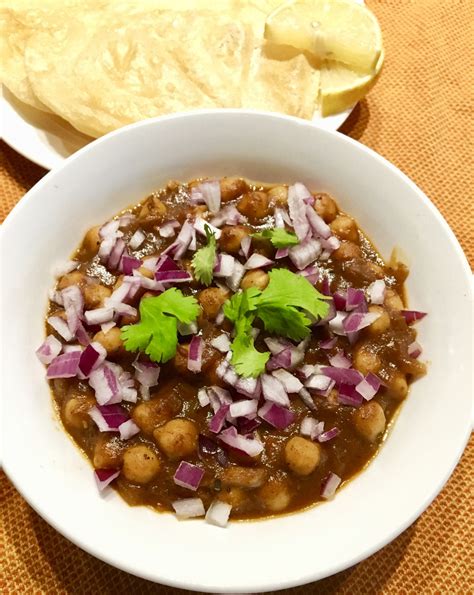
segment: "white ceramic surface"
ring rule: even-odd
[[[65,159],[93,140],[75,129],[67,122],[56,115],[42,112],[23,103],[14,97],[4,86],[3,95],[0,101],[0,114],[3,125],[2,136],[5,142],[23,156],[33,162],[45,168],[50,170],[64,162]],[[317,126],[329,130],[335,130],[339,129],[351,113],[353,108],[342,113],[323,118],[318,116],[314,116],[313,123]]]
[[[180,115],[146,121],[118,131],[90,144],[40,181],[16,206],[1,229],[2,275],[2,399],[4,408],[3,439],[4,469],[19,491],[48,522],[80,547],[113,565],[140,576],[174,586],[214,592],[257,592],[308,583],[349,567],[378,550],[411,524],[441,490],[461,455],[470,431],[472,384],[471,291],[469,266],[455,237],[435,207],[406,176],[373,151],[344,136],[289,117],[229,111]],[[112,491],[102,498],[95,489],[91,467],[61,429],[54,415],[43,369],[33,352],[43,339],[43,318],[54,264],[67,259],[87,229],[163,185],[170,178],[185,180],[200,175],[216,176],[237,174],[264,181],[302,181],[311,188],[331,192],[371,237],[385,257],[396,244],[411,257],[408,285],[411,306],[431,313],[417,326],[430,368],[428,375],[415,384],[385,445],[368,469],[338,493],[335,500],[303,512],[266,521],[232,523],[225,531],[199,521],[179,522],[174,516],[128,506]]]

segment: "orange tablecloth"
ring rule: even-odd
[[[369,97],[358,106],[343,128],[343,132],[373,148],[393,162],[412,178],[437,205],[454,230],[472,264],[474,260],[473,171],[474,73],[468,57],[472,57],[474,3],[470,0],[368,0],[382,24],[386,49],[386,65],[380,81]],[[474,470],[474,440],[471,440],[460,464],[442,493],[422,516],[394,542],[358,566],[314,584],[286,591],[295,595],[340,593],[368,595],[374,593],[470,593],[474,592],[472,482]],[[119,571],[89,556],[63,538],[30,509],[5,476],[0,473],[0,593],[152,593],[178,595],[183,592],[152,584]],[[0,171],[0,214],[3,219],[18,200],[45,172],[2,144]]]

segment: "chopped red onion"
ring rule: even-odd
[[[332,366],[338,368],[343,368],[347,369],[351,367],[352,366],[352,362],[342,351],[338,351],[336,355],[333,356],[328,358],[331,365]]]
[[[197,187],[193,187],[191,190],[190,201],[193,204],[204,204],[204,198],[202,193]]]
[[[256,418],[250,419],[243,417],[237,418],[237,427],[240,434],[245,436],[251,434],[260,426],[262,422]]]
[[[241,250],[244,257],[247,258],[249,257],[251,246],[251,240],[250,236],[246,235],[242,238],[241,243]]]
[[[335,292],[333,295],[333,299],[336,310],[340,311],[344,311],[346,310],[347,300],[347,295],[340,292]]]
[[[166,289],[162,282],[159,282],[153,279],[146,277],[140,273],[135,269],[133,273],[138,280],[142,288],[151,291],[158,292],[162,292]]]
[[[385,294],[386,290],[386,286],[384,280],[376,280],[368,286],[367,291],[369,297],[369,301],[373,304],[380,305],[384,303]]]
[[[145,386],[150,387],[157,385],[160,373],[160,368],[157,364],[149,362],[144,362],[136,361],[132,364],[135,369],[135,378],[140,384]]]
[[[156,263],[153,269],[155,272],[176,271],[181,271],[181,270],[177,263],[167,255],[163,255],[165,256],[160,257]]]
[[[194,223],[194,229],[199,233],[204,236],[206,236],[206,227],[215,235],[216,241],[220,238],[222,231],[202,218],[201,217],[197,217]]]
[[[321,488],[321,496],[325,499],[331,499],[334,495],[342,480],[339,476],[331,472],[325,477],[322,483]]]
[[[361,306],[365,306],[363,311],[367,311],[367,306],[364,292],[360,289],[356,289],[351,287],[349,287],[347,291],[346,304],[346,311],[352,311]]]
[[[141,268],[142,262],[140,259],[132,257],[128,255],[124,254],[121,261],[121,269],[125,275],[132,275],[134,269]]]
[[[319,271],[317,267],[315,266],[311,266],[307,267],[298,273],[299,275],[304,276],[313,286],[317,283],[319,276]]]
[[[289,410],[273,402],[267,401],[258,411],[259,417],[277,429],[284,429],[293,423],[296,418],[296,414]]]
[[[236,292],[238,289],[245,272],[245,267],[237,260],[235,260],[234,265],[233,271],[230,277],[228,277],[226,282],[228,286],[232,291]]]
[[[204,344],[202,338],[194,335],[189,345],[188,358],[187,366],[190,371],[194,373],[198,373],[201,372],[202,364],[202,356]]]
[[[240,417],[244,417],[253,414],[257,412],[258,403],[257,400],[254,400],[246,400],[236,401],[230,405],[229,412],[231,416],[235,418]]]
[[[196,491],[205,473],[205,471],[199,467],[185,461],[181,461],[174,475],[173,479],[175,484],[181,487]]]
[[[348,314],[344,312],[340,312],[338,311],[334,317],[328,323],[330,329],[334,334],[339,335],[346,335],[346,331],[344,329],[344,322]]]
[[[126,245],[122,238],[118,238],[115,243],[111,251],[107,261],[107,268],[113,270],[118,269],[119,264],[124,253]]]
[[[97,426],[100,432],[119,431],[120,426],[130,419],[128,415],[119,405],[113,404],[115,405],[95,406],[93,407],[87,412]]]
[[[261,392],[261,383],[259,378],[254,378],[250,377],[246,378],[239,376],[234,386],[237,392],[246,396],[253,399],[259,399]]]
[[[139,388],[139,392],[140,396],[143,401],[147,401],[150,400],[150,387],[148,387],[144,385],[140,385]]]
[[[306,201],[313,198],[311,194],[305,185],[299,182],[297,182],[292,186],[289,187],[293,189],[293,190],[297,197],[304,201]]]
[[[237,225],[246,222],[247,220],[237,209],[234,205],[227,205],[216,214],[216,216],[211,219],[210,223],[216,227],[220,227],[224,224],[231,225]]]
[[[77,375],[79,367],[79,362],[82,351],[74,350],[76,351],[70,351],[57,356],[51,362],[47,370],[46,376],[48,379],[63,378],[70,378]]]
[[[217,443],[214,439],[199,433],[198,439],[199,453],[201,456],[210,455],[216,455],[220,448]]]
[[[288,187],[288,200],[289,214],[296,234],[300,241],[303,241],[307,236],[310,230],[309,223],[306,214],[306,205],[296,184]]]
[[[178,221],[172,221],[160,226],[159,231],[159,235],[164,238],[168,238],[173,237],[176,235],[175,228],[180,227],[180,225]]]
[[[264,449],[263,445],[258,439],[253,436],[243,436],[238,434],[235,427],[231,426],[219,434],[219,439],[230,447],[235,448],[243,452],[249,456],[252,457],[258,456]]]
[[[181,519],[193,518],[197,517],[204,516],[205,512],[203,501],[199,498],[187,498],[174,501],[171,504],[176,513],[177,517]]]
[[[316,409],[316,407],[312,397],[308,390],[304,388],[302,388],[298,394],[301,399],[306,406],[312,411]]]
[[[334,348],[336,346],[337,342],[337,337],[334,337],[327,339],[319,343],[319,347],[326,350],[330,350]]]
[[[232,403],[232,399],[229,391],[221,387],[213,385],[213,386],[209,387],[209,389],[210,393],[216,396],[220,404],[230,404]]]
[[[212,339],[210,343],[213,347],[222,353],[227,353],[230,349],[230,345],[231,343],[229,337],[226,333],[222,333],[222,334]]]
[[[236,261],[234,257],[226,253],[222,253],[217,256],[216,263],[214,269],[214,275],[217,277],[224,277],[226,278],[231,276],[234,270],[235,265]]]
[[[78,268],[80,262],[72,260],[69,260],[55,267],[53,273],[56,278],[59,278],[69,273]]]
[[[339,383],[351,385],[357,385],[363,378],[362,374],[358,371],[354,369],[348,369],[333,367],[323,366],[321,370],[324,375],[336,381],[336,383]]]
[[[213,525],[221,527],[226,527],[227,525],[231,510],[232,510],[232,506],[225,502],[215,499],[211,504],[206,513],[205,518],[206,522]]]
[[[271,376],[274,376],[283,386],[287,393],[298,393],[304,387],[300,380],[286,370],[282,369],[273,371]]]
[[[302,421],[300,427],[300,433],[304,436],[309,436],[312,440],[316,440],[320,434],[322,434],[324,430],[324,422],[320,422],[314,418],[307,416]]]
[[[107,334],[115,325],[116,327],[116,322],[114,321],[108,321],[110,322],[105,322],[100,325],[101,329],[104,334]]]
[[[145,240],[146,236],[142,230],[138,229],[137,229],[131,237],[129,241],[129,247],[133,250],[135,250],[139,248]]]
[[[89,376],[90,372],[94,369],[100,366],[105,359],[106,359],[107,353],[106,349],[98,342],[92,342],[82,351],[79,363],[79,368],[85,377]]]
[[[268,361],[266,365],[266,368],[268,371],[277,370],[281,368],[290,368],[292,361],[292,351],[290,348],[286,348],[277,354],[272,356]]]
[[[94,472],[94,477],[99,491],[103,491],[110,483],[120,475],[120,470],[108,469],[96,469]]]
[[[218,434],[222,429],[224,425],[228,412],[229,414],[230,405],[226,404],[220,406],[211,419],[209,423],[209,430],[214,433]]]
[[[356,385],[355,389],[366,401],[371,400],[377,393],[381,385],[381,381],[374,373],[369,373],[360,383]]]
[[[287,393],[284,386],[278,379],[273,376],[266,374],[262,374],[261,377],[262,390],[264,398],[268,401],[287,407],[291,404]]]
[[[280,259],[288,257],[289,253],[289,248],[281,248],[277,250],[275,254],[275,259]]]
[[[121,424],[118,429],[119,429],[120,437],[123,440],[127,440],[140,432],[139,426],[131,419],[129,419]]]
[[[51,363],[60,353],[62,349],[62,344],[57,338],[52,335],[48,335],[42,345],[36,350],[36,354],[41,363],[46,365]]]
[[[90,386],[94,389],[97,402],[101,405],[112,404],[120,401],[121,397],[119,387],[118,378],[109,361],[90,373],[89,382]]]
[[[250,257],[244,265],[247,270],[260,268],[268,266],[274,263],[273,261],[261,254],[255,253],[250,256]]]
[[[84,311],[84,317],[87,324],[92,326],[97,325],[111,321],[114,316],[114,309],[111,307],[103,307],[92,310]]]
[[[289,258],[299,270],[302,270],[315,261],[321,252],[321,245],[319,241],[315,239],[306,239],[296,246],[291,247],[289,250]]]
[[[200,388],[197,395],[198,401],[201,407],[204,407],[210,404],[210,401],[208,391],[204,388]]]
[[[331,253],[339,248],[341,244],[340,240],[335,236],[331,236],[327,239],[321,238],[321,244],[328,256],[328,258]]]
[[[155,271],[157,267],[157,263],[161,261],[164,257],[165,256],[152,256],[154,257],[145,258],[142,266],[146,269],[151,270],[149,271],[155,272]]]
[[[313,233],[315,237],[322,238],[326,240],[331,237],[331,230],[329,226],[325,222],[315,211],[311,206],[307,205],[306,208],[306,216]]]
[[[174,283],[182,283],[192,281],[192,275],[186,271],[157,271],[155,274],[155,280],[159,282]]]
[[[422,352],[422,348],[420,344],[416,341],[413,341],[408,347],[408,355],[411,357],[415,359],[419,357],[420,356]]]
[[[72,335],[75,335],[80,321],[82,317],[84,302],[81,290],[77,285],[72,285],[63,289],[61,293],[64,305],[68,325]]]
[[[340,384],[339,389],[338,400],[341,404],[354,407],[359,407],[363,401],[363,397],[358,393],[353,385],[345,384]]]
[[[319,374],[314,374],[309,377],[304,383],[306,388],[311,389],[323,391],[327,390],[331,383],[331,379],[325,375]]]
[[[317,438],[318,442],[322,443],[327,442],[338,436],[340,434],[340,430],[336,427],[333,427],[333,428],[324,432],[319,434]]]
[[[59,305],[63,306],[63,302],[62,298],[61,293],[60,291],[55,291],[54,289],[50,288],[48,291],[48,296],[51,301]]]
[[[294,347],[292,343],[285,339],[280,339],[272,337],[268,337],[264,339],[264,341],[270,351],[274,356],[280,353],[284,350],[288,348]]]
[[[363,313],[359,312],[350,312],[347,316],[343,321],[343,327],[346,334],[359,331],[366,327],[371,325],[374,321],[378,319],[381,315],[380,313],[372,312]]]
[[[275,208],[274,211],[274,224],[275,228],[279,228],[284,229],[285,227],[285,221],[283,215],[283,209],[279,208]]]
[[[418,320],[420,320],[426,316],[427,314],[423,312],[410,310],[401,310],[401,313],[405,320],[408,325],[412,324]]]
[[[219,181],[207,181],[199,184],[197,188],[201,193],[204,200],[209,210],[213,214],[218,213],[221,203],[221,194],[220,185]]]
[[[124,213],[126,214],[120,216],[117,220],[119,223],[119,227],[126,227],[130,225],[133,220],[137,219],[135,215],[131,213]]]
[[[194,229],[191,223],[187,219],[183,225],[175,241],[162,252],[162,256],[166,254],[173,254],[175,259],[180,259],[184,255],[192,241],[195,233]]]

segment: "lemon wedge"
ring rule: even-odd
[[[319,99],[320,112],[323,117],[342,112],[352,107],[359,101],[364,98],[376,82],[382,68],[384,57],[383,50],[373,73],[369,75],[362,75],[350,69],[343,64],[335,62],[329,61],[324,62],[321,68]]]
[[[266,19],[264,36],[267,41],[275,44],[292,46],[300,50],[309,52],[319,60],[328,60],[344,64],[351,70],[360,73],[373,73],[377,66],[382,52],[382,37],[379,24],[375,16],[366,6],[358,4],[353,0],[289,0],[274,10]]]

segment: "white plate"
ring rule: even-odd
[[[1,104],[1,117],[3,124],[3,140],[12,148],[29,160],[47,169],[52,169],[59,165],[68,157],[93,140],[75,129],[67,122],[60,117],[37,110],[21,102],[3,86]],[[353,108],[345,112],[324,118],[316,117],[312,120],[317,126],[329,130],[337,130],[345,121],[350,114]]]

